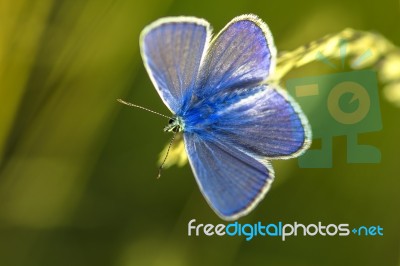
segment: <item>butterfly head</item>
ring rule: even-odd
[[[164,132],[172,132],[176,133],[178,132],[182,132],[184,128],[184,124],[182,118],[178,116],[173,116],[169,121],[167,126],[165,127],[164,128]]]

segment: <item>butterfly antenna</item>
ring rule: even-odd
[[[163,161],[159,168],[159,170],[157,178],[158,180],[161,176],[161,172],[165,163],[169,153],[174,140],[176,136],[177,132],[175,132],[169,144],[166,154],[166,156],[165,156]]]
[[[117,101],[123,104],[131,107],[135,107],[152,113],[156,114],[160,116],[162,116],[166,118],[170,118],[168,119],[172,118],[168,116],[162,114],[149,109],[132,103],[128,102],[125,101],[121,99],[117,99]]]

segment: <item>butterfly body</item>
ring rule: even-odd
[[[270,163],[270,159],[288,159],[297,156],[309,147],[311,136],[308,123],[297,104],[277,85],[269,83],[268,78],[274,70],[276,53],[271,34],[266,24],[254,15],[242,15],[234,19],[219,33],[211,41],[211,27],[207,21],[191,17],[174,17],[157,20],[143,30],[140,41],[143,60],[151,79],[163,101],[172,112],[173,116],[164,130],[168,132],[182,132],[188,157],[200,189],[209,204],[222,219],[233,220],[249,213],[263,198],[274,178],[274,172]]]
[[[169,121],[168,125],[164,127],[164,132],[176,132],[174,133],[182,132],[184,129],[184,124],[182,118],[179,116],[173,116]]]

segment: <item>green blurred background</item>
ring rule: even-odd
[[[187,223],[194,218],[200,223],[222,223],[202,198],[189,166],[165,170],[161,179],[156,180],[158,154],[171,136],[161,132],[167,121],[154,115],[118,104],[115,99],[122,98],[163,113],[169,114],[153,87],[142,64],[138,48],[138,37],[142,28],[157,18],[173,15],[190,15],[208,19],[217,33],[231,18],[244,13],[255,13],[269,24],[279,50],[291,50],[328,33],[338,32],[347,27],[380,32],[395,43],[400,45],[400,16],[399,1],[385,0],[367,2],[363,0],[298,1],[294,0],[270,1],[174,1],[82,0],[78,1],[30,0],[0,0],[0,266],[92,265],[277,265],[400,265],[400,235],[399,122],[400,110],[380,97],[383,131],[360,135],[360,142],[376,146],[382,153],[381,164],[346,164],[346,137],[334,137],[334,167],[330,169],[298,169],[297,159],[274,163],[277,179],[264,201],[249,215],[239,221],[243,223],[257,222],[346,223],[356,226],[378,224],[384,228],[384,237],[293,237],[284,242],[277,238],[256,238],[247,243],[243,237],[187,237]],[[300,77],[333,71],[320,63],[315,63],[291,73],[289,77]]]

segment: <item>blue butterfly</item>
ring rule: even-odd
[[[170,132],[182,132],[186,150],[192,170],[202,193],[213,210],[224,220],[234,220],[249,213],[264,197],[274,178],[274,172],[270,163],[270,159],[288,159],[298,156],[311,145],[311,131],[307,120],[298,106],[278,85],[267,82],[274,70],[276,62],[276,51],[271,34],[266,24],[255,15],[243,15],[232,19],[213,39],[211,25],[205,20],[192,17],[172,17],[159,19],[148,26],[142,31],[140,39],[141,54],[148,73],[161,98],[174,115],[164,130]]]

